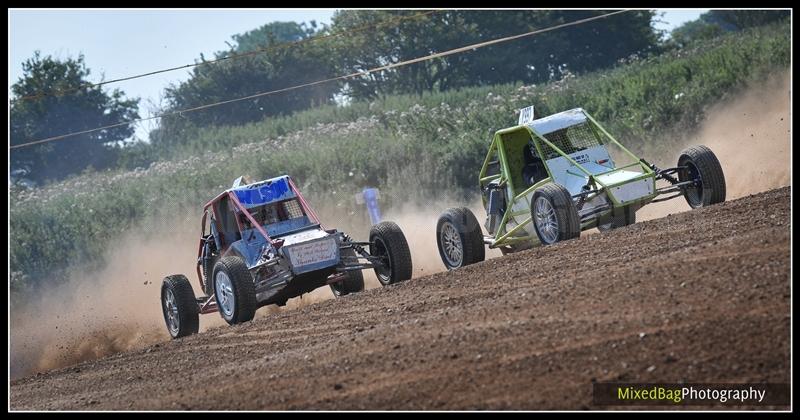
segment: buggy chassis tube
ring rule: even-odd
[[[198,251],[198,263],[196,266],[196,273],[200,283],[201,290],[205,290],[205,285],[203,281],[203,278],[201,274],[201,262],[202,250],[204,245],[204,241],[202,238],[199,242]],[[202,236],[205,225],[207,218],[207,213],[208,212],[204,211],[201,221],[201,236]]]
[[[213,293],[206,301],[202,303],[198,302],[199,312],[201,314],[205,314],[217,311],[217,305],[215,300],[215,296]]]
[[[295,185],[291,177],[288,177],[289,184],[290,184],[293,190],[298,192],[297,197],[300,201],[303,207],[306,211],[312,217],[314,222],[319,225],[321,229],[325,230],[320,220],[314,210],[307,203],[304,198]]]
[[[621,148],[627,155],[633,159],[632,163],[597,174],[592,174],[557,146],[527,126],[519,126],[497,132],[484,161],[478,178],[481,188],[488,182],[499,179],[501,184],[513,192],[513,181],[502,175],[510,173],[501,134],[518,130],[523,127],[534,140],[534,144],[541,156],[540,142],[548,146],[589,178],[589,184],[594,185],[594,189],[576,194],[573,198],[587,195],[591,193],[598,193],[611,187],[650,178],[653,180],[653,193],[624,204],[629,205],[649,201],[661,194],[676,190],[666,190],[662,191],[655,188],[655,180],[669,174],[655,170],[631,152],[596,122],[594,118],[584,111],[592,129],[600,137],[598,130],[602,133],[607,140]],[[528,217],[509,231],[489,242],[489,247],[493,248],[513,243],[532,239],[532,235],[520,236],[512,236],[531,222],[532,218]],[[642,174],[619,184],[606,184],[595,177],[638,166],[642,170]],[[514,215],[511,210],[513,203],[529,194],[533,190],[548,182],[552,182],[552,175],[546,167],[550,176],[513,197],[506,210],[496,231],[503,232],[510,217]],[[486,175],[492,155],[496,151],[501,168],[500,174]],[[612,206],[605,206],[581,217],[581,223],[585,222],[589,218],[601,213],[611,210]],[[614,205],[619,206],[624,205],[611,194],[607,193],[608,197]],[[571,175],[580,176],[579,174],[570,172]],[[670,168],[670,172],[679,168]]]
[[[234,192],[228,190],[227,195],[236,209],[243,213],[259,234],[263,236],[274,248],[279,248],[283,243],[283,239],[272,239],[261,225],[255,220],[247,209],[242,204]],[[317,215],[311,207],[309,207],[302,194],[297,193],[296,196],[300,202],[303,209],[310,217],[315,224],[324,229]],[[203,303],[198,302],[199,312],[203,314],[216,311],[217,307],[214,294],[213,294]],[[205,288],[199,260],[202,253],[203,245],[203,240],[201,240],[198,247],[198,263],[196,270],[201,289]],[[204,229],[207,218],[207,209],[222,196],[227,193],[223,192],[207,203],[204,207],[204,213],[201,220],[201,234]],[[250,269],[257,269],[277,264],[274,260],[256,265]],[[298,191],[291,177],[288,177],[288,181],[294,191]],[[241,224],[238,218],[236,218],[237,225],[241,230]],[[218,218],[213,222],[218,224]]]
[[[502,137],[496,136],[484,161],[479,176],[479,185],[483,186],[483,183],[492,180],[499,178],[500,184],[513,191],[513,181],[502,176],[503,173],[510,173],[507,163],[504,149],[502,146]],[[492,248],[506,244],[531,239],[531,235],[509,238],[515,233],[532,221],[530,217],[500,237],[490,243],[488,247]],[[491,153],[496,150],[499,156],[499,162],[502,166],[501,174],[488,176],[484,176],[489,165]],[[504,214],[498,227],[498,232],[502,231],[505,227],[512,212],[510,205]]]
[[[365,269],[376,268],[377,266],[371,263],[360,263],[357,265],[350,266],[340,267],[335,270],[338,272],[357,271]]]
[[[597,125],[606,136],[615,144],[621,148],[632,157],[636,159],[633,163],[598,174],[592,174],[554,144],[527,127],[528,131],[539,140],[543,142],[569,161],[572,165],[576,167],[589,178],[589,183],[596,183],[607,190],[612,187],[650,178],[653,179],[653,186],[654,193],[647,196],[642,197],[631,202],[625,203],[627,205],[650,200],[656,196],[655,189],[655,182],[657,173],[634,155],[612,137],[601,127]],[[634,166],[638,166],[643,170],[642,174],[618,184],[607,184],[601,181],[597,180],[597,177],[620,171]],[[619,202],[613,194],[607,193],[608,198],[617,206],[623,205],[623,203]],[[584,112],[589,120],[596,124],[593,118]]]
[[[276,241],[271,238],[260,224],[254,219],[250,213],[241,203],[236,195],[232,192],[228,192],[229,197],[237,208],[245,215],[250,222],[262,236],[274,246],[276,246],[279,241]],[[238,217],[237,220],[238,223]]]

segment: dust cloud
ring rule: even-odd
[[[115,247],[107,252],[103,268],[90,272],[75,272],[64,286],[48,291],[35,302],[15,305],[11,320],[11,346],[10,367],[12,378],[63,367],[129,350],[139,349],[170,339],[165,327],[160,304],[161,281],[166,275],[182,273],[189,278],[196,296],[201,295],[195,269],[199,236],[199,217],[187,217],[185,221],[173,225],[157,221],[131,230],[117,241]],[[384,210],[384,220],[394,220],[402,229],[410,245],[415,278],[444,270],[435,241],[435,225],[441,211],[455,203],[411,204]],[[370,224],[364,218],[333,208],[319,212],[326,228],[334,227],[349,234],[357,241],[367,241]],[[256,318],[279,312],[293,310],[335,297],[328,287],[323,287],[289,300],[284,307],[269,305],[258,310]],[[220,316],[214,313],[201,316],[200,331],[226,325]],[[367,289],[381,287],[372,270],[364,270],[364,274]],[[473,209],[480,220],[482,214]]]
[[[440,214],[449,207],[459,206],[458,200],[449,200],[429,201],[422,203],[409,203],[382,210],[382,220],[397,222],[407,240],[411,253],[413,270],[411,278],[418,278],[443,271],[445,267],[440,257],[436,241],[435,227]],[[351,214],[324,208],[320,212],[321,220],[335,222],[329,225],[345,232],[356,241],[367,241],[370,224],[364,215]],[[290,310],[325,300],[335,298],[329,287],[323,287],[288,301],[286,306],[281,308],[270,306],[266,313],[271,313],[283,310]],[[369,289],[381,287],[373,270],[364,270],[365,289]],[[480,202],[474,202],[469,207],[481,223],[484,215]],[[501,256],[500,252],[496,250],[487,250],[487,258]]]
[[[788,72],[778,77],[774,77],[760,85],[752,87],[728,100],[711,107],[699,129],[684,138],[661,139],[661,150],[649,160],[662,167],[675,166],[681,150],[687,147],[700,144],[708,146],[720,160],[726,180],[726,201],[780,187],[790,185],[791,163],[790,143],[791,139],[790,120],[791,76]],[[647,205],[637,212],[637,220],[642,221],[690,210],[686,200],[680,197],[669,201]]]
[[[191,227],[161,226],[149,229],[133,229],[118,240],[116,246],[107,253],[105,267],[94,272],[74,272],[67,283],[58,288],[46,291],[38,301],[16,305],[11,313],[11,344],[10,367],[12,377],[66,366],[112,354],[121,351],[139,348],[170,338],[165,328],[160,305],[160,293],[161,281],[166,275],[184,273],[193,284],[197,279],[193,276],[199,230],[194,222]],[[194,283],[195,292],[200,288]]]
[[[448,207],[460,207],[464,205],[450,199],[436,202],[428,202],[424,204],[412,203],[393,209],[386,213],[386,219],[394,221],[400,226],[407,238],[411,251],[414,268],[413,278],[425,276],[446,270],[439,253],[436,236],[436,226],[439,217]],[[467,206],[475,215],[479,223],[483,223],[485,219],[485,212],[480,201],[476,201]],[[487,258],[501,255],[499,250],[487,250]]]
[[[169,339],[160,308],[161,279],[168,274],[185,273],[199,296],[195,268],[199,229],[196,216],[178,224],[152,223],[145,229],[133,229],[122,237],[107,254],[105,267],[93,272],[75,273],[66,285],[50,291],[37,302],[15,306],[11,314],[10,372],[12,378],[71,365],[120,352],[144,347]],[[663,167],[675,165],[680,150],[690,145],[704,144],[710,147],[720,159],[726,176],[728,200],[790,184],[790,77],[788,73],[759,87],[752,88],[731,100],[711,108],[699,130],[689,136],[664,139],[659,153],[644,156]],[[395,221],[402,229],[409,243],[416,278],[445,270],[436,245],[435,226],[441,212],[447,208],[463,205],[454,200],[442,199],[435,202],[409,203],[384,210],[384,219]],[[335,227],[350,234],[356,241],[367,241],[369,224],[363,217],[335,209],[317,209],[327,227]],[[272,313],[295,309],[334,297],[329,288],[324,287],[288,301],[285,307],[268,306],[258,311],[257,318]],[[685,200],[680,198],[647,206],[638,212],[638,220],[645,220],[689,210]],[[201,316],[201,331],[223,325],[224,321],[216,315]],[[366,288],[380,287],[372,270],[364,270]],[[469,204],[481,224],[485,215],[479,202]],[[501,256],[498,250],[488,250],[487,259]]]

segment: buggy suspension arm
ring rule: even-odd
[[[342,232],[342,235],[344,240],[342,246],[340,246],[340,249],[352,248],[359,254],[365,257],[369,256],[368,252],[364,250],[364,246],[373,244],[370,242],[361,242],[353,241],[350,236]]]
[[[652,169],[656,175],[656,179],[663,179],[669,182],[672,186],[676,186],[681,187],[691,184],[695,184],[696,180],[680,182],[674,175],[680,170],[688,169],[684,166],[677,166],[675,167],[662,169],[657,167],[656,165],[648,162],[643,158],[641,158],[640,161]]]
[[[356,251],[357,255],[355,259],[358,260],[358,255],[363,258],[369,261],[367,264],[359,263],[364,268],[374,268],[376,263],[382,265],[384,263],[382,258],[371,255],[364,247],[368,245],[373,245],[373,242],[362,242],[352,241],[348,235],[342,233],[344,240],[343,244],[340,249],[352,248]]]

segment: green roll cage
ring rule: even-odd
[[[602,144],[604,139],[617,146],[628,156],[634,160],[634,162],[597,174],[592,174],[552,142],[526,125],[520,125],[500,130],[495,133],[479,175],[479,185],[482,192],[490,182],[499,179],[499,186],[506,189],[506,197],[511,197],[511,202],[507,202],[504,214],[492,240],[489,244],[490,249],[527,241],[539,242],[537,235],[516,235],[531,222],[530,203],[526,197],[540,187],[554,180],[549,167],[545,162],[548,177],[521,191],[517,191],[516,187],[522,180],[516,178],[510,168],[508,147],[519,150],[532,140],[539,156],[543,156],[541,143],[545,144],[558,154],[566,159],[588,177],[592,192],[599,193],[612,187],[649,178],[653,179],[653,193],[633,201],[625,202],[624,206],[633,205],[644,205],[658,195],[655,188],[655,172],[644,162],[620,143],[599,124],[585,109],[583,113],[587,118],[587,122],[597,140]],[[643,174],[620,183],[612,184],[601,182],[596,177],[639,166]],[[487,175],[490,165],[496,161],[492,158],[497,154],[501,173]],[[598,215],[600,217],[611,212],[614,208],[623,206],[610,192],[608,195],[613,207]],[[527,217],[507,232],[506,226],[510,218],[520,216]],[[514,204],[524,199],[527,203],[526,210],[513,211]],[[582,230],[596,226],[590,220],[581,225]],[[488,204],[486,194],[481,194],[484,207]]]

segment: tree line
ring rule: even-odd
[[[212,126],[245,124],[318,106],[351,101],[367,101],[397,94],[418,94],[477,86],[510,83],[541,84],[563,78],[566,74],[579,74],[609,67],[628,57],[658,54],[669,48],[681,48],[693,40],[786,18],[782,11],[714,11],[673,31],[673,37],[666,42],[652,24],[658,17],[653,11],[637,10],[574,26],[450,56],[352,78],[164,118],[150,134],[149,143],[127,144],[134,131],[133,126],[123,126],[29,147],[11,149],[11,180],[25,179],[37,183],[63,178],[90,168],[103,169],[119,165],[119,157],[138,149],[147,149],[151,156],[178,148],[191,132]],[[233,35],[228,50],[215,52],[209,60],[202,53],[188,80],[166,87],[162,112],[174,111],[359,72],[484,41],[562,24],[610,12],[599,10],[442,10],[418,16],[423,11],[359,10],[337,10],[330,25],[290,22],[272,22],[242,34]],[[37,53],[23,64],[23,76],[13,85],[10,112],[10,143],[14,145],[42,138],[138,118],[139,98],[127,98],[119,88],[107,91],[100,87],[82,88],[63,96],[53,93],[86,85],[90,72],[81,56],[60,61]],[[13,100],[30,95],[43,95],[31,100]],[[327,37],[323,40],[308,42],[312,37]],[[203,66],[211,59],[221,61]]]

